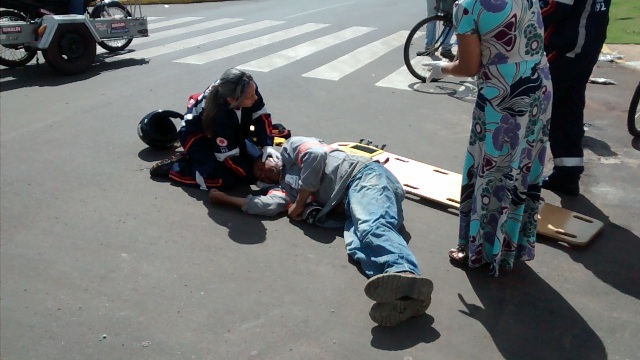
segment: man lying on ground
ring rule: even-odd
[[[286,140],[281,152],[281,162],[271,159],[264,162],[256,160],[253,166],[254,175],[262,182],[280,185],[262,196],[235,197],[213,189],[209,193],[210,203],[234,206],[249,214],[266,215],[276,215],[286,211],[291,219],[300,220],[305,208],[312,203],[321,205],[321,209],[313,219],[316,224],[323,226],[336,225],[336,220],[328,216],[330,212],[343,213],[344,238],[348,255],[358,263],[369,278],[364,289],[366,296],[375,301],[369,312],[371,319],[382,326],[394,326],[414,316],[424,314],[431,302],[432,282],[421,275],[414,256],[399,232],[403,222],[403,212],[401,204],[405,196],[402,186],[392,173],[379,163],[367,157],[348,154],[315,138],[297,136]]]

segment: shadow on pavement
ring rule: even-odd
[[[1,78],[12,78],[2,81],[1,91],[7,91],[35,86],[44,87],[55,87],[88,79],[99,75],[103,73],[128,67],[144,65],[150,62],[148,59],[125,59],[109,61],[104,60],[117,55],[99,54],[96,58],[95,62],[87,71],[81,74],[69,76],[62,75],[54,70],[43,61],[39,65],[34,62],[19,68],[6,68],[1,70]]]
[[[640,238],[631,231],[609,221],[609,217],[584,196],[561,198],[561,206],[572,211],[576,211],[604,222],[604,226],[601,232],[587,245],[583,247],[568,247],[554,241],[545,241],[545,245],[564,251],[576,262],[582,265],[599,279],[621,292],[635,298],[640,299],[640,253]]]
[[[586,247],[570,246],[556,240],[541,235],[537,235],[537,241],[544,245],[564,251],[576,262],[581,264],[599,279],[625,294],[640,300],[640,261],[640,238],[631,231],[609,221],[609,217],[584,196],[574,197],[561,197],[561,207],[565,209],[583,214],[601,221],[605,224],[601,232]],[[457,210],[450,207],[407,195],[407,199],[412,200],[433,209],[449,213],[458,216]]]
[[[582,142],[583,148],[588,149],[597,155],[603,157],[614,157],[620,155],[612,150],[609,144],[601,140],[585,135]]]
[[[292,225],[298,228],[303,232],[304,236],[309,238],[317,242],[324,244],[330,244],[334,242],[337,237],[342,237],[343,232],[343,228],[326,228],[311,224],[309,224],[304,221],[298,221],[288,220]]]
[[[214,206],[209,203],[208,192],[194,187],[181,186],[177,184],[171,184],[179,187],[188,195],[194,199],[202,203],[208,211],[208,216],[217,224],[228,229],[227,237],[231,240],[239,244],[246,245],[254,245],[262,243],[266,240],[266,234],[267,230],[263,223],[265,221],[271,221],[275,219],[248,215],[237,209],[225,206]],[[241,196],[245,195],[251,189],[244,188],[231,192],[232,195]]]
[[[371,331],[372,337],[371,342],[371,346],[379,350],[396,351],[412,348],[421,343],[430,343],[440,338],[440,333],[433,327],[434,319],[431,315],[426,314],[421,316],[411,318],[405,322],[393,327],[374,326]]]
[[[475,103],[477,94],[477,88],[474,81],[469,80],[457,81],[448,81],[440,80],[440,81],[428,83],[416,82],[409,85],[409,88],[417,92],[435,95],[447,95],[461,101],[471,103]]]
[[[594,331],[580,315],[564,298],[525,263],[516,263],[513,271],[501,274],[498,278],[489,277],[488,272],[481,269],[466,269],[466,274],[481,304],[470,304],[459,294],[460,300],[465,307],[460,312],[480,322],[487,330],[503,357],[508,360],[535,359],[607,359],[607,354],[603,342]]]
[[[167,159],[177,154],[179,152],[175,150],[179,147],[174,148],[162,149],[158,149],[150,147],[146,147],[138,152],[138,157],[142,160],[155,163],[161,160]],[[150,168],[151,166],[154,164],[150,164]],[[135,125],[138,126],[137,122]]]

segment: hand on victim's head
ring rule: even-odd
[[[259,157],[254,161],[253,168],[253,173],[256,178],[260,181],[269,184],[278,184],[280,180],[281,172],[282,165],[270,157],[266,161],[262,162],[261,158]]]

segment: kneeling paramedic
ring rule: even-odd
[[[279,159],[279,153],[273,148],[272,121],[258,88],[251,75],[239,69],[232,68],[225,71],[216,82],[206,89],[204,93],[191,96],[188,108],[181,127],[178,131],[178,138],[185,152],[156,164],[149,170],[152,177],[168,176],[172,181],[184,185],[196,186],[206,190],[211,188],[228,189],[240,185],[254,184],[256,180],[251,171],[253,162],[257,156],[255,148],[262,148],[264,161],[268,155]]]

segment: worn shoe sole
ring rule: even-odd
[[[160,161],[152,166],[149,171],[151,177],[168,177],[173,164],[183,156],[180,153],[175,155],[170,158]]]
[[[373,276],[366,284],[364,290],[365,294],[371,299],[378,302],[391,302],[403,297],[407,297],[425,300],[430,299],[433,289],[433,285],[432,281],[426,278],[407,273],[389,273]]]
[[[369,312],[370,318],[376,323],[382,326],[395,326],[403,322],[412,317],[419,316],[425,313],[431,302],[431,298],[427,299],[420,299],[398,300],[391,302],[377,302],[372,305]]]

